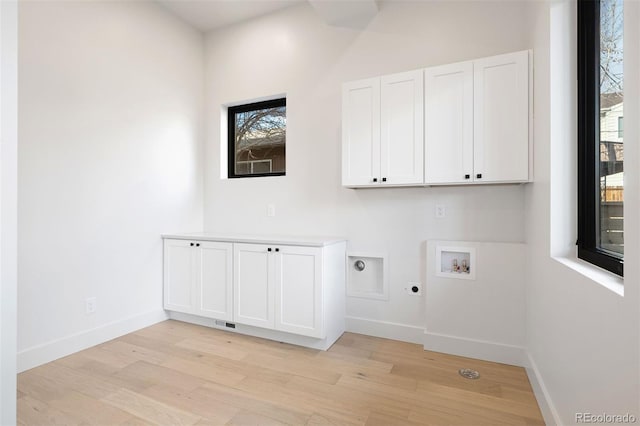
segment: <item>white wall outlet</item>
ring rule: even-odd
[[[96,297],[91,297],[86,299],[86,305],[85,303],[86,313],[87,315],[95,313],[97,306],[96,301]]]
[[[416,296],[421,296],[422,294],[422,287],[421,283],[417,282],[408,282],[407,287],[406,285],[405,290],[408,294]]]
[[[446,216],[446,209],[444,205],[439,205],[439,204],[435,206],[435,217],[438,218],[445,218]]]
[[[275,217],[276,215],[276,211],[275,204],[271,204],[273,203],[267,205],[267,216],[270,217]]]

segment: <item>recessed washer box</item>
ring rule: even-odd
[[[435,266],[436,276],[458,279],[475,280],[476,264],[476,250],[474,247],[454,246],[436,246],[436,264]]]
[[[348,280],[347,285],[347,296],[383,300],[389,300],[388,276],[386,269],[386,255],[366,253],[349,253],[347,257],[347,276]]]

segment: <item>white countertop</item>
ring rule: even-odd
[[[346,238],[342,237],[287,235],[267,235],[245,234],[230,234],[210,232],[194,232],[192,233],[182,233],[162,234],[162,238],[167,239],[197,240],[202,241],[210,241],[265,244],[273,244],[321,247],[346,241]]]

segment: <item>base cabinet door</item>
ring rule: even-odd
[[[322,249],[310,247],[295,247],[279,246],[278,251],[274,253],[275,265],[275,326],[277,330],[318,338],[324,338],[322,295]]]
[[[233,247],[232,243],[218,242],[201,242],[196,251],[196,304],[197,314],[201,316],[228,321],[233,321],[233,288],[232,281]]]
[[[195,260],[195,252],[189,241],[183,240],[172,240],[166,239],[164,243],[164,308],[173,311],[192,314],[196,312],[195,295],[195,276],[194,272]]]
[[[234,321],[241,324],[274,329],[274,300],[275,296],[273,286],[273,256],[270,255],[274,248],[261,244],[249,244],[239,243],[234,245]]]

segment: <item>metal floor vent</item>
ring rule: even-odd
[[[459,374],[463,377],[467,379],[479,379],[480,375],[478,371],[472,369],[468,369],[464,368],[459,370]]]

